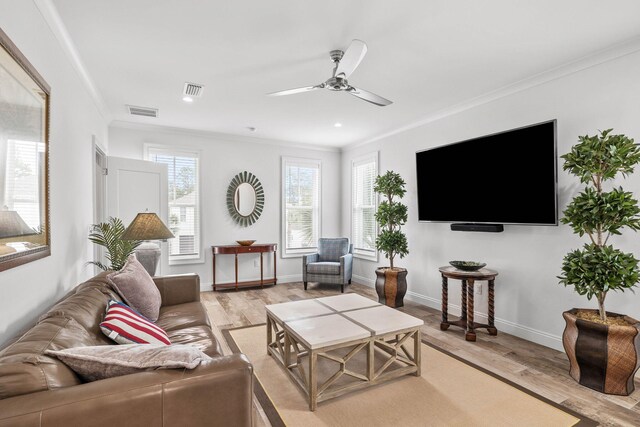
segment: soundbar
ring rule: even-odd
[[[461,231],[484,232],[503,232],[504,228],[503,224],[494,224],[472,223],[454,223],[450,225],[452,231]]]

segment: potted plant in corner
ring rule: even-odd
[[[610,128],[594,136],[581,136],[577,145],[573,146],[570,152],[562,156],[565,162],[564,169],[577,176],[586,187],[566,208],[562,222],[571,225],[575,234],[588,236],[590,241],[581,248],[568,253],[564,258],[560,283],[573,286],[580,295],[585,295],[590,301],[594,296],[598,302],[598,310],[586,309],[573,309],[563,313],[566,325],[563,335],[563,344],[570,362],[570,375],[582,385],[607,394],[628,395],[634,390],[634,375],[638,368],[638,354],[640,350],[640,324],[630,317],[605,311],[605,299],[609,291],[622,291],[635,287],[639,277],[638,260],[630,253],[625,253],[608,244],[611,236],[621,234],[620,230],[625,227],[635,231],[640,229],[640,208],[630,192],[626,192],[620,187],[607,192],[603,190],[603,183],[616,177],[619,173],[625,176],[633,172],[634,166],[640,162],[640,150],[633,140],[623,135],[613,135]]]
[[[380,204],[374,218],[382,229],[376,239],[377,250],[382,251],[389,260],[389,267],[379,267],[376,271],[376,289],[380,302],[390,307],[402,307],[407,288],[406,278],[407,269],[394,267],[394,260],[397,255],[401,258],[408,254],[407,238],[399,228],[407,222],[407,207],[394,198],[402,198],[406,192],[405,183],[400,175],[392,171],[388,171],[384,174],[377,177],[374,186],[374,191],[386,198]]]
[[[103,270],[120,270],[124,265],[129,256],[142,242],[138,240],[124,240],[121,238],[126,228],[120,219],[116,217],[109,217],[108,222],[96,224],[92,224],[89,236],[89,240],[94,243],[105,248],[107,261],[109,261],[109,266],[97,260],[86,263],[94,265]]]

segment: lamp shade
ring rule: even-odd
[[[36,231],[29,227],[16,211],[6,210],[0,210],[0,238],[5,238],[36,234]]]
[[[143,213],[139,213],[127,228],[122,236],[122,240],[163,240],[175,237],[158,216],[154,213],[145,212]]]

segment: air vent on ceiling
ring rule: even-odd
[[[184,88],[183,91],[183,95],[191,97],[201,97],[202,95],[204,86],[200,84],[185,82]]]
[[[158,109],[154,108],[134,106],[131,105],[127,105],[128,110],[129,114],[138,116],[149,117],[158,117]]]

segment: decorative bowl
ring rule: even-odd
[[[473,261],[451,261],[448,263],[458,269],[465,271],[476,271],[486,266],[486,263],[481,263]]]
[[[239,245],[244,246],[250,246],[257,241],[255,240],[238,240],[236,241]]]

